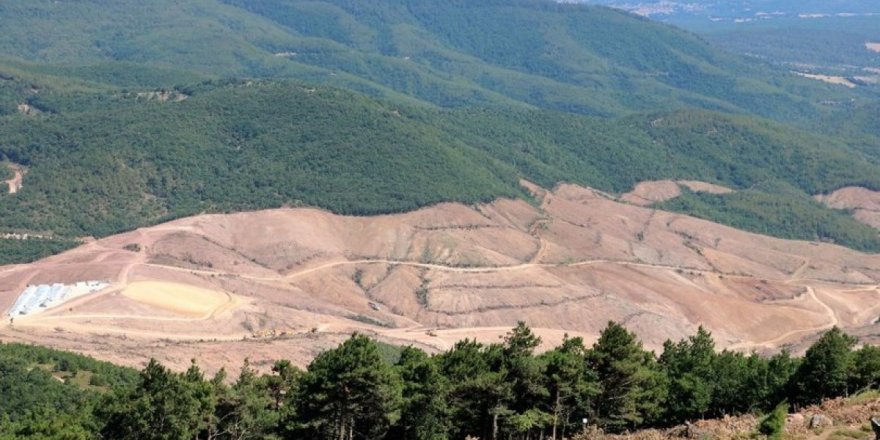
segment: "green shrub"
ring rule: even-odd
[[[760,422],[758,428],[759,433],[767,436],[768,439],[775,440],[781,439],[784,432],[786,419],[788,412],[789,406],[787,402],[783,402],[777,406],[774,410],[764,417]]]

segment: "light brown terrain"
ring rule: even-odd
[[[840,398],[826,401],[819,405],[811,406],[789,415],[786,420],[784,438],[792,440],[867,440],[876,438],[870,424],[870,419],[880,413],[880,396],[875,392],[868,392],[849,398]],[[728,416],[721,419],[700,420],[693,423],[663,430],[657,429],[646,430],[624,435],[605,435],[594,428],[583,434],[574,436],[574,440],[669,440],[687,438],[725,440],[737,440],[753,438],[767,438],[757,434],[760,419],[751,414],[740,416]]]
[[[682,194],[682,186],[693,192],[703,192],[713,194],[727,194],[733,192],[733,190],[723,186],[697,181],[684,181],[663,180],[659,181],[647,181],[637,184],[633,190],[621,196],[621,200],[641,206],[645,206],[677,198]]]
[[[23,181],[24,171],[22,167],[15,165],[8,165],[9,169],[13,172],[13,177],[5,182],[7,186],[9,194],[15,194],[20,191],[23,186]]]
[[[844,77],[818,74],[812,74],[800,72],[794,72],[795,74],[805,78],[812,79],[824,82],[831,84],[844,86],[848,88],[856,88],[857,84]]]
[[[799,344],[834,325],[869,335],[880,312],[880,257],[828,244],[782,240],[749,233],[697,219],[620,202],[607,194],[566,184],[551,192],[529,185],[541,205],[508,199],[476,206],[446,203],[404,214],[350,218],[315,209],[281,209],[226,215],[201,215],[98,240],[34,264],[0,267],[0,311],[7,310],[27,285],[106,279],[112,286],[47,311],[0,324],[0,339],[31,342],[82,352],[127,365],[139,365],[151,356],[180,369],[195,357],[209,370],[238,366],[246,356],[258,366],[282,357],[304,365],[319,351],[336,345],[354,331],[366,332],[391,343],[416,344],[430,350],[443,350],[465,337],[494,342],[520,319],[535,328],[548,347],[559,342],[566,332],[592,341],[609,320],[617,320],[638,333],[648,347],[658,348],[665,339],[687,337],[703,324],[713,332],[719,346],[744,350],[772,350],[784,345]]]
[[[859,221],[870,226],[880,229],[880,192],[872,191],[865,188],[857,187],[846,187],[827,195],[817,195],[816,199],[827,206],[836,209],[850,210],[854,218]]]
[[[866,42],[866,48],[871,51],[878,52],[880,52],[880,43],[876,42]]]

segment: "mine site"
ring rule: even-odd
[[[102,359],[136,365],[152,356],[182,368],[194,357],[213,369],[240,363],[245,358],[265,366],[281,352],[300,364],[358,331],[394,344],[413,344],[433,352],[448,350],[454,342],[467,337],[493,343],[519,321],[528,322],[550,348],[568,334],[593,340],[610,319],[623,323],[656,350],[665,340],[686,337],[702,324],[712,330],[721,348],[746,351],[802,350],[818,333],[836,326],[872,339],[871,326],[880,318],[880,258],[826,243],[781,240],[748,233],[694,218],[638,206],[675,197],[682,186],[699,191],[728,192],[727,188],[695,182],[646,182],[621,197],[566,184],[550,191],[524,182],[540,202],[538,207],[518,199],[473,206],[444,204],[405,214],[373,217],[344,217],[309,208],[192,217],[90,242],[75,249],[30,265],[6,266],[0,273],[0,307],[7,312],[0,333],[3,340],[45,344],[81,351]],[[849,189],[823,199],[831,205],[872,209],[877,196]]]

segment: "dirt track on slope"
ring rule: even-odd
[[[14,174],[12,178],[5,181],[7,185],[9,194],[15,194],[21,190],[23,186],[24,171],[20,166],[10,165],[9,168]]]

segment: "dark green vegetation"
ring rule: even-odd
[[[709,26],[694,29],[704,34],[708,40],[732,52],[747,54],[800,71],[824,72],[844,76],[872,76],[871,72],[863,69],[880,67],[880,54],[866,49],[865,42],[880,42],[880,16],[866,17],[831,17],[815,20],[788,18],[737,25]]]
[[[31,262],[66,250],[75,246],[77,242],[73,240],[62,238],[30,238],[26,240],[14,238],[10,239],[0,239],[0,265],[23,263]]]
[[[725,351],[717,353],[711,335],[702,329],[689,339],[666,343],[659,357],[644,348],[631,332],[611,322],[594,345],[587,349],[580,338],[566,338],[558,348],[536,356],[534,350],[541,341],[523,324],[518,325],[500,343],[484,345],[465,339],[443,354],[430,356],[415,347],[404,348],[395,361],[384,360],[380,344],[357,334],[337,348],[318,355],[304,372],[285,361],[277,361],[269,374],[258,375],[246,362],[239,377],[231,382],[223,371],[208,380],[195,364],[184,373],[174,373],[152,360],[137,377],[132,371],[78,356],[32,346],[0,345],[0,439],[211,439],[266,438],[443,440],[468,437],[525,439],[540,434],[557,439],[579,432],[583,418],[609,432],[673,425],[700,418],[769,411],[759,429],[771,436],[780,432],[789,401],[797,407],[880,386],[880,349],[868,346],[854,351],[855,340],[835,328],[814,343],[803,358],[793,358],[784,352],[769,358]],[[63,383],[51,377],[66,377]]]
[[[822,241],[830,241],[857,249],[869,251],[878,251],[876,230],[856,222],[847,212],[824,209],[819,203],[785,183],[769,181],[755,187],[731,194],[719,195],[692,192],[685,190],[682,196],[655,206],[660,209],[681,212],[709,220],[726,224],[737,228],[783,238]]]
[[[0,435],[0,439],[30,438],[35,439],[68,439],[91,438],[100,426],[92,415],[100,406],[103,393],[112,388],[134,386],[138,378],[136,370],[123,368],[82,356],[41,347],[0,343]]]
[[[782,73],[717,50],[692,34],[605,8],[562,4],[541,0],[490,0],[478,1],[388,0],[373,2],[346,0],[303,1],[265,0],[150,0],[93,0],[70,2],[13,0],[0,5],[0,54],[53,64],[76,64],[83,71],[93,64],[120,61],[193,71],[212,76],[290,77],[347,88],[385,98],[416,100],[445,106],[482,105],[531,106],[598,115],[620,115],[628,112],[697,107],[758,114],[784,120],[803,119],[820,111],[818,102],[831,96],[850,97],[849,93],[832,89]]]
[[[762,434],[766,435],[769,440],[779,440],[783,438],[785,426],[786,418],[788,414],[788,403],[782,403],[762,419],[759,425],[758,431]]]

